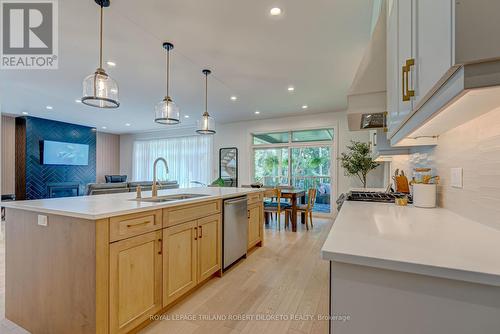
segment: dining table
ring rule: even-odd
[[[297,231],[297,208],[299,204],[306,204],[306,190],[297,188],[282,188],[281,191],[281,198],[286,199],[290,199],[292,211],[291,219],[292,229],[293,233]],[[305,221],[305,212],[301,212],[301,222],[304,223]]]

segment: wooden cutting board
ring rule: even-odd
[[[409,184],[407,177],[402,175],[398,175],[400,176],[396,176],[396,190],[397,192],[406,193],[410,193]]]

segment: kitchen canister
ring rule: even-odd
[[[437,184],[430,184],[414,183],[413,186],[413,203],[415,207],[426,208],[435,208],[436,206]]]

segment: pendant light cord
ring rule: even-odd
[[[170,61],[169,57],[170,51],[171,50],[167,49],[166,66],[166,97],[169,98],[169,77],[170,65]]]
[[[208,113],[208,73],[205,73],[206,78],[205,81],[205,113]]]
[[[100,67],[102,70],[103,66],[103,44],[103,6],[101,3],[100,16],[100,48],[99,61]]]

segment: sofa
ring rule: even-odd
[[[86,195],[91,195],[110,194],[119,193],[134,192],[137,190],[137,186],[141,186],[141,191],[150,191],[152,188],[152,181],[138,181],[136,182],[125,182],[103,183],[91,183],[87,185]],[[168,189],[176,189],[180,187],[177,181],[159,181],[158,184],[159,184],[158,188],[159,190]]]

